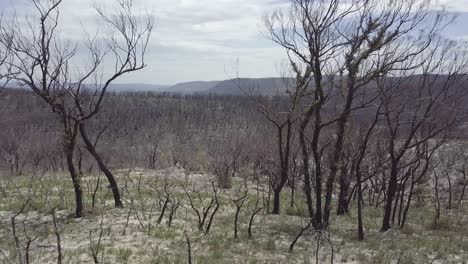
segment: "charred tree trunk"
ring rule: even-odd
[[[322,225],[322,167],[321,160],[322,156],[320,152],[319,143],[319,137],[321,126],[321,116],[320,109],[316,108],[314,115],[314,135],[311,146],[312,150],[313,157],[315,165],[314,167],[315,179],[315,205],[316,203],[315,212],[315,226],[314,226],[316,230],[321,229]]]
[[[417,182],[413,181],[412,180],[406,203],[406,205],[404,209],[400,225],[400,228],[403,228],[406,222],[407,216],[411,203],[414,193],[414,187],[416,183]]]
[[[273,193],[274,193],[273,206],[272,214],[276,214],[276,215],[280,213],[280,198],[281,190],[279,190],[275,189]]]
[[[294,207],[295,199],[295,191],[296,187],[295,178],[295,174],[292,174],[291,176],[290,185],[291,191],[290,206],[291,208]]]
[[[344,167],[340,176],[340,190],[339,194],[337,211],[337,215],[344,215],[349,213],[348,201],[348,197],[350,185],[350,183],[347,177],[348,177],[347,173],[346,172],[346,167]]]
[[[355,78],[357,74],[358,70],[357,65],[353,65],[347,70],[349,71],[347,83],[347,87],[346,102],[343,110],[340,117],[337,122],[337,127],[336,142],[334,147],[332,159],[330,167],[330,172],[326,182],[326,189],[324,210],[323,215],[324,229],[328,229],[329,222],[334,184],[336,176],[342,157],[343,148],[345,143],[345,137],[347,124],[351,113],[352,104],[354,99],[355,88]]]
[[[404,201],[405,193],[405,185],[403,185],[402,188],[403,188],[400,195],[399,200],[401,201],[399,201],[398,218],[398,226],[401,226],[402,216],[403,208],[405,200]]]
[[[100,156],[97,152],[94,145],[90,140],[87,134],[84,123],[79,124],[80,135],[84,142],[89,153],[93,156],[96,161],[98,165],[100,170],[104,173],[109,183],[113,193],[114,199],[115,207],[119,208],[123,208],[123,202],[122,204],[119,188],[114,176],[110,170],[107,167]]]
[[[274,201],[272,214],[280,214],[280,195],[282,190],[288,179],[290,158],[290,154],[292,131],[292,126],[293,124],[289,117],[287,122],[285,123],[286,129],[285,143],[283,143],[283,132],[284,126],[278,126],[278,141],[280,164],[280,177],[279,182],[275,183],[274,190]]]
[[[449,173],[446,173],[447,180],[448,184],[448,190],[449,196],[448,200],[447,209],[450,210],[452,209],[452,199],[453,195],[452,188],[452,183]]]
[[[382,227],[381,230],[383,232],[387,231],[392,228],[391,227],[390,220],[391,220],[392,208],[393,201],[397,191],[398,184],[396,163],[392,161],[392,167],[390,175],[390,177],[388,185],[388,192],[387,192],[385,208]]]
[[[402,191],[401,186],[401,184],[397,184],[397,190],[395,198],[394,197],[394,202],[392,212],[391,221],[391,225],[394,226],[395,222],[395,218],[397,209],[400,199]]]
[[[466,174],[465,169],[464,167],[462,171],[463,177],[463,186],[460,196],[458,200],[458,207],[462,202],[463,200],[465,195],[466,187],[468,184],[466,177]]]
[[[67,126],[68,122],[65,121],[64,125],[67,132],[64,139],[64,152],[66,159],[67,163],[67,167],[71,177],[74,189],[76,206],[75,213],[75,217],[79,218],[83,216],[83,193],[81,187],[80,178],[75,167],[74,160],[74,153],[76,145],[77,129],[76,125],[72,128]]]
[[[303,164],[304,186],[304,192],[306,196],[307,204],[308,209],[310,217],[314,217],[314,213],[312,197],[311,182],[310,178],[309,161],[310,157],[307,145],[305,138],[305,127],[306,125],[305,120],[301,123],[300,131],[299,132],[299,136],[302,152]]]
[[[360,241],[364,240],[364,234],[362,218],[362,188],[361,175],[360,171],[357,171],[356,178],[357,176],[357,187],[358,201],[357,207],[358,227],[358,238]]]

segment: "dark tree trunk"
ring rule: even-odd
[[[362,192],[361,173],[359,172],[358,171],[356,175],[357,179],[357,185],[358,202],[357,207],[358,213],[357,211],[358,219],[358,238],[360,241],[364,240],[364,233],[362,219]]]
[[[340,176],[340,190],[339,194],[337,211],[337,215],[344,215],[349,213],[348,200],[348,196],[349,192],[350,184],[349,180],[347,179],[348,175],[347,175],[344,167],[342,173]]]
[[[241,207],[237,207],[235,215],[234,224],[234,238],[237,239],[238,237],[238,220]]]
[[[434,180],[435,184],[434,187],[435,193],[434,197],[436,201],[435,206],[434,226],[436,228],[437,228],[440,218],[440,209],[441,205],[439,195],[439,178],[435,170],[434,170],[433,174],[435,179]]]
[[[406,201],[404,200],[405,194],[405,190],[407,181],[405,180],[403,183],[402,188],[401,186],[402,190],[400,196],[399,208],[398,215],[398,225],[401,226],[403,210],[403,208],[405,204],[404,202]],[[408,197],[409,200],[412,197]]]
[[[351,208],[351,202],[356,200],[357,198],[357,182],[351,189],[351,191],[346,199],[346,206],[348,209],[348,213]],[[363,189],[362,192],[365,192],[365,189]],[[363,204],[364,204],[364,199],[363,202],[362,200]],[[349,190],[347,191],[349,192]]]
[[[400,228],[403,228],[406,222],[407,216],[411,203],[414,193],[414,189],[415,183],[413,180],[411,183],[410,189],[408,195],[408,199],[406,203],[406,205],[404,209],[400,225]]]
[[[397,190],[396,195],[394,199],[394,203],[393,206],[391,220],[391,225],[394,226],[395,222],[395,217],[396,213],[400,198],[401,194],[401,184],[400,185],[399,184],[400,188],[399,188],[397,183]]]
[[[446,174],[448,185],[449,197],[447,207],[448,210],[451,210],[452,208],[452,196],[453,198],[452,191],[452,184],[450,176],[447,172]]]
[[[312,197],[311,182],[310,178],[309,163],[309,159],[310,157],[305,138],[305,133],[304,135],[305,126],[304,128],[302,123],[301,125],[300,132],[300,142],[302,151],[303,163],[304,186],[304,192],[306,196],[307,204],[308,209],[310,217],[314,217],[314,213]]]
[[[292,172],[289,174],[290,176],[289,184],[291,189],[290,206],[291,208],[294,207],[295,201],[296,182],[296,173],[294,172]]]
[[[184,231],[185,236],[187,245],[187,252],[188,260],[188,264],[192,264],[192,257],[191,242],[188,236],[186,231]]]
[[[290,119],[286,122],[286,141],[283,145],[283,131],[284,127],[278,127],[278,145],[279,149],[280,169],[280,177],[279,182],[273,185],[274,193],[274,202],[272,214],[280,214],[280,194],[282,190],[288,179],[290,158],[290,154],[292,131],[292,123]],[[273,184],[273,182],[270,183]]]
[[[121,201],[120,191],[119,190],[118,185],[113,174],[112,173],[107,167],[100,156],[95,149],[95,148],[94,144],[90,141],[87,135],[84,123],[80,123],[79,126],[80,134],[86,146],[86,148],[89,152],[95,159],[99,167],[99,168],[105,175],[108,180],[113,193],[115,205],[115,207],[119,208],[123,208],[123,205]]]
[[[388,186],[388,192],[387,192],[385,208],[382,227],[381,230],[383,232],[387,231],[392,228],[391,227],[390,220],[391,220],[392,208],[393,201],[396,194],[398,185],[397,182],[397,170],[395,162],[393,162],[389,181]]]
[[[272,190],[271,184],[268,184],[268,194],[266,206],[267,207],[266,210],[268,214],[270,211],[271,194]]]
[[[322,220],[322,179],[321,174],[317,174],[315,178],[316,188],[315,186],[316,206],[315,220],[316,226],[314,227],[318,230],[322,229],[323,225]]]
[[[281,190],[274,190],[274,197],[272,214],[278,215],[280,212],[280,198]]]
[[[321,152],[319,146],[319,138],[321,127],[321,114],[320,112],[321,104],[315,109],[314,118],[314,133],[311,146],[314,161],[315,191],[315,205],[316,203],[315,212],[315,223],[312,223],[317,231],[323,227],[322,221],[322,176],[323,178],[322,171],[322,166],[321,161],[322,157]]]
[[[463,169],[461,172],[463,175],[463,186],[460,196],[458,200],[458,206],[460,205],[464,198],[465,193],[466,189],[466,187],[468,184],[466,177],[466,173],[465,168],[464,166]]]
[[[466,189],[466,185],[464,185],[461,192],[458,202],[458,205],[460,205],[464,198]]]
[[[72,130],[67,127],[66,122],[65,124],[67,132],[65,136],[64,143],[64,151],[67,163],[67,167],[71,177],[74,189],[75,197],[76,208],[75,213],[75,217],[79,218],[83,216],[83,193],[81,187],[79,174],[77,172],[74,163],[74,154],[76,143],[77,129]]]
[[[295,203],[295,187],[293,184],[291,187],[291,196],[290,203],[290,207],[293,208]]]
[[[259,208],[255,210],[254,211],[251,216],[249,221],[248,232],[248,238],[251,239],[252,237],[252,228],[255,216],[264,208],[262,207],[260,208]],[[257,202],[258,204],[258,199]]]
[[[332,159],[330,167],[330,172],[326,182],[326,188],[324,210],[323,215],[324,229],[328,228],[331,209],[332,198],[335,180],[338,169],[339,163],[342,157],[342,151],[343,151],[346,129],[349,117],[351,113],[352,104],[354,99],[355,85],[355,77],[357,73],[357,69],[353,68],[349,70],[347,85],[348,90],[346,96],[346,102],[343,110],[340,117],[337,122],[337,127],[336,142],[334,147]]]

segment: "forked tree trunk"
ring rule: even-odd
[[[277,129],[278,133],[278,142],[280,165],[280,178],[278,183],[273,186],[274,196],[274,201],[272,214],[280,214],[280,195],[282,190],[288,179],[289,172],[290,154],[292,131],[292,126],[293,124],[289,118],[286,124],[286,141],[283,145],[283,127],[279,126]],[[272,183],[269,184],[272,185]]]

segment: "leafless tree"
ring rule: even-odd
[[[228,189],[232,187],[232,179],[238,175],[240,169],[247,163],[248,157],[245,139],[243,133],[239,131],[237,131],[224,135],[214,136],[209,145],[208,150],[210,158],[210,169],[217,178],[219,188]]]
[[[248,228],[248,237],[250,240],[253,236],[252,233],[252,229],[254,222],[255,216],[265,209],[265,204],[269,201],[266,201],[265,193],[260,191],[259,186],[257,182],[256,191],[255,203],[251,213]],[[262,193],[262,195],[259,194]]]
[[[173,198],[173,200],[171,202],[169,216],[167,223],[168,227],[171,227],[174,217],[175,218],[177,211],[178,207],[179,209],[180,203],[181,203],[179,199],[175,198]]]
[[[277,154],[274,160],[275,168],[269,172],[270,178],[270,183],[273,193],[273,208],[271,212],[273,214],[280,214],[280,195],[289,178],[289,176],[292,154],[292,147],[294,139],[294,127],[298,120],[297,110],[299,101],[294,99],[298,99],[296,92],[302,89],[302,85],[294,87],[288,92],[288,96],[292,99],[286,101],[284,97],[280,95],[278,95],[268,98],[256,98],[252,92],[250,96],[256,100],[257,110],[265,116],[269,123],[273,125],[275,133]],[[288,80],[284,77],[283,85],[286,87],[291,87]]]
[[[209,199],[204,199],[200,189],[196,189],[196,183],[191,184],[191,186],[182,185],[187,198],[189,199],[189,205],[190,207],[196,215],[198,220],[198,229],[205,232],[207,234],[210,230],[215,216],[220,206],[218,194],[218,190],[213,181],[211,184],[212,188],[212,192]],[[191,189],[187,189],[187,187],[191,187]],[[204,200],[210,200],[207,202]],[[186,184],[189,185],[190,183]]]
[[[11,44],[12,39],[10,38],[5,40],[5,46],[0,48],[0,95],[6,87],[10,84],[10,82],[14,77],[17,72],[13,71],[13,68],[11,64],[11,60],[12,56],[10,47],[11,47],[12,42]],[[0,15],[0,28],[2,28],[4,23],[5,23],[5,20],[2,13],[2,15]]]
[[[234,192],[235,192],[234,197],[230,196],[228,197],[235,206],[236,210],[235,209],[234,224],[234,238],[237,239],[238,237],[238,226],[239,216],[242,208],[248,196],[248,190],[247,183],[245,183],[238,187]]]
[[[184,235],[186,240],[187,248],[187,250],[188,264],[192,264],[192,248],[191,241],[186,231],[184,231]]]
[[[93,241],[93,231],[90,231],[89,234],[90,248],[93,260],[95,264],[98,264],[103,262],[104,258],[104,249],[102,245],[102,241],[104,233],[104,218],[106,210],[105,205],[106,204],[104,204],[102,209],[99,226],[97,241]]]
[[[370,106],[379,96],[375,87],[375,80],[380,76],[398,71],[411,70],[420,66],[419,56],[428,50],[433,42],[437,42],[437,36],[451,19],[446,13],[432,10],[432,1],[379,1],[369,0],[355,1],[345,4],[341,1],[309,0],[293,0],[288,14],[276,12],[264,19],[269,38],[286,50],[297,81],[303,84],[302,93],[296,93],[299,99],[304,101],[300,117],[299,134],[303,157],[305,190],[310,216],[314,218],[314,226],[318,229],[324,229],[328,227],[335,182],[338,172],[344,170],[346,142],[350,129],[349,123],[354,112]],[[312,202],[310,172],[311,168],[315,179],[315,209]],[[331,103],[336,103],[335,111],[326,115],[324,109]],[[333,136],[323,132],[332,130]],[[323,163],[323,155],[327,156],[327,162]],[[310,167],[311,155],[314,168]],[[322,195],[326,198],[322,204]],[[324,194],[322,190],[324,184],[325,190]]]
[[[377,124],[381,113],[380,111],[381,105],[379,105],[375,113],[375,118],[371,121],[369,125],[361,130],[359,134],[358,144],[358,150],[356,159],[355,163],[353,167],[356,178],[357,190],[357,207],[358,237],[359,240],[364,240],[363,214],[362,211],[363,193],[363,189],[362,184],[366,180],[362,178],[363,170],[363,164],[367,154],[368,154],[368,144],[370,144],[371,137],[375,128]]]
[[[45,198],[50,215],[52,219],[52,223],[56,242],[57,258],[57,263],[59,264],[63,263],[62,240],[61,234],[60,232],[58,220],[56,211],[59,207],[63,205],[64,201],[63,202],[63,197],[59,199],[58,203],[54,204],[52,202],[50,198],[51,191],[47,184],[44,181],[42,177],[38,177],[41,187],[44,190],[45,194]],[[47,171],[43,171],[43,175],[45,175]]]
[[[176,199],[178,198],[173,194],[173,190],[174,185],[169,183],[167,175],[164,178],[162,185],[157,182],[155,183],[149,183],[152,189],[156,191],[158,203],[160,211],[160,214],[157,221],[158,224],[162,224],[161,223],[167,210],[169,210],[170,217],[168,221],[172,221],[172,218],[174,215],[180,202]]]
[[[144,57],[153,26],[153,19],[151,15],[141,19],[133,13],[133,0],[122,0],[118,2],[119,7],[114,14],[109,14],[100,8],[96,9],[101,19],[108,28],[108,35],[105,42],[101,44],[97,37],[89,38],[87,45],[91,63],[85,72],[76,74],[72,69],[79,46],[61,40],[57,29],[60,23],[60,6],[63,0],[52,0],[42,1],[32,0],[40,23],[36,24],[29,20],[21,21],[15,17],[10,25],[1,27],[0,41],[2,48],[7,49],[12,53],[13,58],[10,64],[13,70],[19,72],[15,79],[20,85],[28,87],[47,103],[53,111],[59,118],[63,128],[64,151],[66,158],[69,172],[73,182],[76,198],[76,216],[81,217],[83,213],[82,191],[79,177],[74,162],[74,154],[77,142],[77,136],[80,135],[89,153],[93,156],[110,183],[113,192],[116,207],[122,207],[119,190],[114,177],[101,158],[87,133],[86,125],[88,120],[92,119],[102,109],[106,93],[111,82],[128,73],[139,70],[145,67]],[[113,57],[115,64],[114,73],[103,81],[97,77],[107,55]],[[89,85],[94,79],[94,85]]]
[[[3,161],[9,165],[11,174],[14,175],[22,175],[23,170],[26,165],[28,161],[28,146],[26,146],[30,143],[26,141],[27,134],[26,131],[18,132],[13,129],[9,129],[4,131],[1,135],[0,144],[0,151]]]
[[[398,189],[398,176],[405,164],[412,164],[414,160],[405,162],[407,155],[412,149],[420,150],[426,143],[427,153],[431,153],[441,146],[440,141],[444,141],[449,131],[462,117],[457,113],[459,108],[460,100],[466,93],[459,84],[465,79],[464,75],[467,69],[466,52],[455,43],[431,38],[431,42],[424,51],[419,53],[418,59],[405,61],[403,67],[408,69],[408,64],[415,65],[421,74],[414,76],[415,71],[407,70],[399,76],[392,79],[386,78],[378,82],[384,113],[384,122],[387,132],[386,138],[387,142],[387,149],[390,159],[390,171],[382,230],[385,231],[391,228],[390,222],[395,199]],[[430,141],[438,140],[439,144]]]
[[[28,207],[31,200],[29,197],[23,204],[20,210],[13,216],[11,218],[12,234],[15,242],[16,252],[19,264],[20,263],[21,264],[25,263],[24,258],[28,259],[25,261],[29,261],[29,252],[27,249],[25,256],[23,256],[23,251],[22,246],[17,230],[17,217],[23,213],[27,210],[26,212],[29,212]],[[30,243],[28,239],[27,247],[29,250],[29,247]]]
[[[338,69],[329,62],[334,60],[340,44],[338,36],[334,32],[335,28],[347,15],[351,13],[354,6],[340,14],[339,9],[339,1],[307,1],[291,1],[291,7],[287,16],[280,12],[275,12],[271,16],[265,17],[264,22],[270,39],[286,49],[292,69],[296,76],[296,89],[290,95],[294,106],[300,104],[302,100],[306,101],[300,116],[299,133],[299,140],[301,145],[304,180],[304,188],[310,217],[315,218],[315,225],[322,222],[322,172],[321,158],[322,152],[319,144],[321,130],[326,126],[322,120],[322,109],[328,99],[330,89],[325,88],[330,84],[328,78],[334,76]],[[316,205],[318,210],[315,214],[313,208],[310,171],[310,157],[311,153],[314,158]],[[306,136],[306,130],[311,120],[313,120],[313,130],[311,139]]]

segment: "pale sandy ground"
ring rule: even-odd
[[[139,187],[150,193],[141,199],[136,191],[138,182],[161,180],[165,177],[175,182],[183,182],[188,178],[192,183],[196,183],[199,190],[210,190],[213,177],[207,174],[186,174],[183,169],[171,168],[166,170],[154,171],[135,169],[130,172],[123,170],[118,173],[121,186],[125,174],[129,175],[133,182],[127,182],[129,193],[123,193],[125,209],[112,209],[112,199],[106,199],[106,209],[103,215],[101,210],[88,212],[86,217],[79,219],[71,218],[72,210],[62,210],[57,212],[65,263],[93,263],[90,245],[98,242],[102,215],[102,239],[101,244],[104,254],[98,256],[105,263],[187,263],[187,246],[185,242],[184,231],[188,233],[192,241],[192,252],[195,263],[315,263],[315,250],[316,242],[309,232],[297,245],[293,253],[288,253],[289,243],[304,222],[301,217],[285,215],[275,216],[262,214],[257,217],[254,226],[254,239],[248,240],[246,233],[251,203],[242,210],[239,231],[240,237],[237,241],[233,237],[233,217],[235,209],[227,197],[236,195],[234,189],[221,192],[221,206],[215,218],[210,235],[204,235],[196,229],[196,216],[186,202],[178,210],[172,228],[166,225],[167,215],[159,226],[156,221],[161,211],[154,209],[150,220],[150,208],[155,205],[150,186],[143,184]],[[25,234],[32,237],[37,235],[38,239],[32,243],[31,250],[32,263],[56,263],[56,242],[50,214],[31,211],[26,215],[18,216],[17,224],[26,218],[25,225],[19,224],[17,228],[20,235],[21,243],[25,243]],[[334,249],[334,263],[378,263],[372,261],[377,259],[376,251],[360,244],[358,248],[354,243],[361,243],[354,240],[345,240],[344,236],[348,237],[355,232],[355,225],[347,219],[337,218],[334,223],[336,234],[332,234],[332,241]],[[14,246],[11,231],[10,219],[14,215],[14,211],[0,211],[0,262],[9,263]],[[425,259],[433,259],[433,263],[462,263],[468,259],[468,255],[464,252],[441,259],[436,259],[438,253],[416,248],[412,248],[410,244],[406,251],[382,252],[391,258],[388,263],[398,263],[399,255],[425,255]],[[391,231],[384,234],[370,231],[367,236],[384,245],[400,243],[399,231]],[[324,241],[319,254],[319,263],[330,263],[331,250],[329,245]],[[176,186],[172,189],[179,197],[184,198],[183,187]],[[132,198],[134,205],[126,228],[125,228]],[[57,186],[51,189],[53,193],[58,193],[61,187]],[[148,233],[149,222],[153,231]],[[255,188],[255,184],[250,184],[251,189]],[[122,235],[124,228],[127,234]]]

